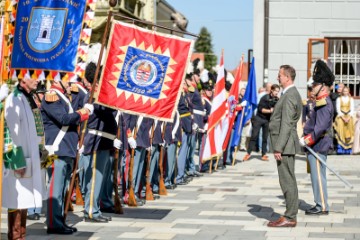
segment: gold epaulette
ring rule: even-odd
[[[45,95],[45,101],[50,102],[55,102],[59,100],[59,98],[57,94],[55,93],[57,92],[52,91],[48,91]]]
[[[303,99],[302,102],[303,105],[306,105],[307,103],[307,99]]]
[[[327,104],[326,99],[327,98],[321,98],[323,99],[316,100],[316,107],[325,106]]]
[[[71,84],[71,92],[73,92],[78,93],[79,91],[78,85],[76,84]]]
[[[189,92],[195,92],[195,88],[193,86],[189,86],[188,89]]]

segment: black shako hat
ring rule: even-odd
[[[331,86],[332,86],[335,79],[335,77],[325,62],[321,60],[317,60],[317,61],[314,68],[313,75],[313,84],[323,84],[330,87]]]

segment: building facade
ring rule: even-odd
[[[306,85],[311,75],[313,64],[319,58],[326,60],[336,77],[335,84],[341,82],[350,87],[351,94],[356,97],[360,97],[360,0],[254,0],[254,55],[256,59],[256,64],[257,86],[259,86],[264,82],[277,82],[277,77],[279,66],[285,64],[293,65],[297,73],[295,84],[300,90],[302,97],[306,98]]]
[[[109,5],[109,0],[98,0],[96,4],[95,19],[92,26],[93,30],[91,41],[94,42],[101,42],[102,37],[107,19],[108,12],[111,8],[111,10],[127,17],[154,23],[174,30],[182,31],[186,31],[188,20],[168,3],[164,0],[117,0],[116,6],[112,8]],[[159,28],[155,31],[167,33],[171,33],[179,36],[183,35],[169,30]]]

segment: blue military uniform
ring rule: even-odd
[[[178,141],[181,141],[181,131],[180,116],[178,111],[176,111],[176,113],[174,117],[174,122],[172,123],[166,123],[164,131],[165,131],[164,137],[166,153],[166,160],[167,158],[166,165],[165,175],[164,177],[165,187],[169,189],[173,188],[176,186],[174,181],[175,175],[174,177],[174,173],[176,162],[177,157],[176,155],[177,145]]]
[[[180,115],[180,118],[182,130],[182,137],[181,135],[182,142],[179,151],[177,167],[178,165],[178,172],[176,178],[176,184],[186,184],[185,173],[185,169],[186,161],[188,157],[188,153],[191,139],[192,127],[193,122],[192,117],[191,108],[189,107],[189,103],[187,99],[186,98],[185,93],[182,93],[180,98],[179,101],[178,107],[178,111]]]
[[[114,115],[116,111],[106,107],[94,103],[94,113],[89,118],[84,140],[84,151],[82,156],[82,160],[84,163],[85,169],[85,178],[84,182],[86,187],[85,192],[85,209],[84,211],[85,219],[91,219],[96,221],[103,218],[100,208],[100,194],[104,191],[107,184],[111,185],[112,181],[108,184],[104,179],[109,180],[109,176],[111,173],[112,165],[110,159],[110,153],[113,148],[113,142],[116,136],[117,126]],[[107,208],[111,208],[115,205],[110,202]]]
[[[193,123],[195,126],[191,134],[191,138],[190,142],[188,155],[187,162],[187,174],[191,176],[200,176],[198,172],[196,170],[194,159],[195,150],[196,148],[196,144],[200,135],[199,133],[199,129],[204,129],[204,117],[206,114],[204,110],[204,106],[203,105],[201,96],[197,88],[192,89],[190,88],[189,87],[189,91],[187,95],[189,103],[192,103],[188,105],[192,108],[191,110],[193,114]]]
[[[78,82],[76,83],[72,83],[71,86],[71,104],[73,109],[76,110],[83,108],[87,97],[88,93],[87,89],[80,83]],[[84,176],[85,178],[84,171],[85,167],[82,161],[83,158],[80,158],[79,161],[78,165],[78,169],[80,169],[79,174],[79,184],[81,188],[81,192],[84,197],[85,194],[85,189],[86,187],[84,183]]]
[[[305,140],[307,145],[311,146],[316,153],[318,153],[321,158],[326,161],[328,151],[333,148],[332,131],[332,118],[334,111],[331,100],[327,95],[327,97],[316,101],[316,104],[313,111],[310,114],[309,118],[306,123],[304,129]],[[326,167],[319,162],[316,157],[309,153],[308,156],[311,172],[311,178],[315,201],[317,209],[321,211],[328,211],[329,207],[327,199],[328,199],[327,187],[326,172]]]
[[[304,136],[300,140],[300,144],[304,146],[308,146],[312,147],[313,151],[317,153],[322,160],[326,161],[329,150],[333,148],[333,127],[332,129],[333,122],[334,108],[329,94],[330,88],[333,84],[335,77],[325,62],[321,60],[317,60],[313,73],[312,93],[316,98],[315,105],[312,111],[309,111],[309,116],[304,127]],[[308,161],[310,166],[312,187],[314,195],[315,206],[305,211],[305,215],[311,215],[328,214],[329,209],[328,198],[326,172],[326,166],[319,161],[313,154],[309,153],[308,156]]]
[[[119,153],[119,157],[121,160],[121,169],[123,197],[127,195],[127,191],[129,187],[128,182],[128,173],[129,169],[130,155],[128,143],[128,137],[127,132],[133,134],[134,129],[136,125],[138,118],[138,116],[125,113],[121,113],[121,119],[120,127],[121,125],[120,133],[121,131],[120,139],[122,142],[122,148]]]
[[[149,118],[144,117],[139,117],[137,125],[139,125],[139,127],[136,136],[136,140],[137,146],[135,150],[134,160],[133,177],[134,177],[133,181],[134,191],[136,195],[136,197],[140,197],[140,186],[141,184],[145,185],[145,174],[144,164],[146,160],[147,152],[146,150],[151,146],[150,141],[150,130],[154,122],[154,120]],[[138,124],[141,122],[139,122],[141,118],[142,118],[141,124]]]
[[[152,190],[154,193],[158,193],[159,187],[159,166],[160,146],[164,141],[162,138],[162,130],[163,122],[161,121],[157,121],[155,120],[156,125],[155,126],[154,133],[152,141],[151,158],[150,169],[150,173],[149,177],[151,182]],[[143,192],[145,189],[144,187]]]
[[[47,204],[47,220],[48,232],[58,229],[62,230],[66,228],[63,217],[64,205],[63,203],[66,184],[69,180],[72,169],[73,163],[77,153],[77,145],[79,137],[77,130],[77,126],[81,120],[81,115],[72,109],[70,102],[60,89],[50,89],[43,99],[41,111],[44,125],[46,147],[50,154],[55,154],[59,157],[48,169],[50,178],[48,199]]]

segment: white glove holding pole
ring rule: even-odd
[[[83,144],[79,150],[78,148],[79,155],[82,155],[84,151],[84,146]]]
[[[0,89],[0,101],[2,101],[7,97],[9,93],[9,89],[7,84],[6,83],[2,85]]]
[[[299,140],[300,145],[303,147],[305,147],[307,145],[305,141],[305,138],[303,137],[302,136]]]
[[[247,101],[245,100],[241,102],[240,106],[245,107],[247,105]]]
[[[113,146],[117,149],[120,149],[122,145],[122,144],[121,140],[120,140],[116,138],[115,138],[113,142]]]
[[[197,131],[199,127],[197,123],[193,123],[192,128],[194,131]]]
[[[136,140],[132,137],[129,137],[128,139],[128,143],[130,147],[130,148],[135,149],[137,146]]]
[[[89,115],[92,115],[94,111],[94,107],[93,104],[86,103],[84,106],[84,108],[85,108],[89,111]]]

